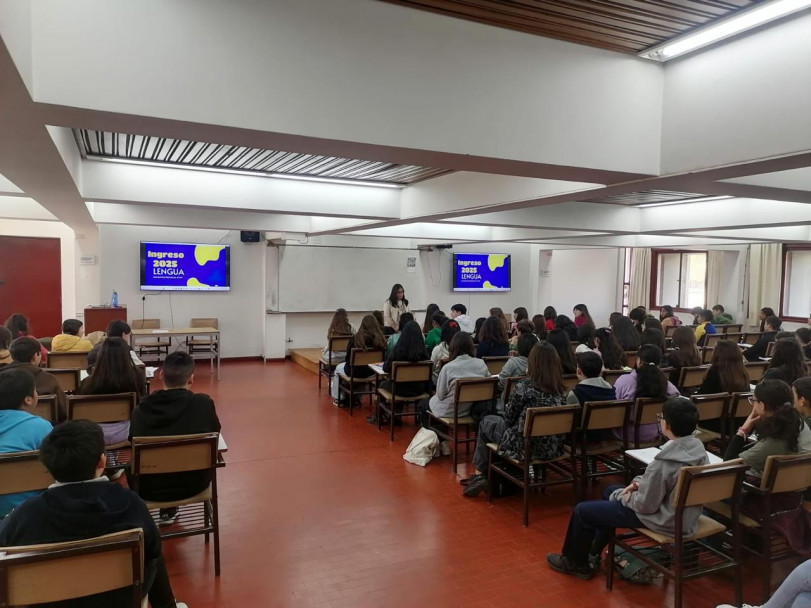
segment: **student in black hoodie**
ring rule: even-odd
[[[603,366],[602,358],[595,352],[585,352],[580,355],[577,364],[577,375],[580,382],[568,393],[566,405],[582,405],[587,402],[616,400],[615,388],[607,381],[601,377]],[[588,438],[589,442],[599,442],[606,438],[611,432],[605,430],[589,431]]]
[[[161,377],[165,388],[143,398],[132,414],[129,437],[167,436],[219,432],[221,428],[213,401],[209,395],[190,391],[194,378],[194,360],[187,352],[177,351],[167,356],[161,371]],[[144,476],[140,479],[138,493],[144,500],[157,501],[175,501],[191,497],[206,489],[211,482],[211,474],[207,471],[193,471],[189,472]],[[175,520],[177,509],[161,510],[160,524],[171,524]]]
[[[768,316],[764,321],[764,331],[756,343],[752,346],[744,351],[744,357],[749,361],[758,361],[760,357],[765,357],[769,343],[776,341],[776,335],[782,325],[782,321],[777,316]]]
[[[144,533],[144,553],[145,567],[144,584],[152,608],[188,608],[186,604],[175,601],[162,555],[160,536],[145,504],[135,493],[109,481],[102,474],[106,465],[104,438],[102,428],[92,421],[78,420],[61,424],[45,437],[40,448],[40,459],[57,482],[43,493],[26,501],[0,523],[0,547],[21,546],[82,540],[140,527]],[[48,604],[51,608],[116,608],[132,605],[132,595],[130,589],[124,588],[83,598]]]

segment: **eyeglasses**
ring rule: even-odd
[[[759,400],[752,396],[751,396],[747,398],[749,404],[753,405],[757,402],[759,402]]]

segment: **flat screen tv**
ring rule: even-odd
[[[511,272],[510,268],[511,256],[507,254],[465,253],[453,253],[453,291],[498,292],[511,290]]]
[[[140,289],[144,291],[230,291],[230,245],[215,244],[142,242],[140,244]]]

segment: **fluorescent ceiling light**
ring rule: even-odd
[[[674,201],[670,201],[646,203],[635,205],[638,208],[648,208],[664,206],[706,202],[729,199],[734,197],[726,195],[721,195],[719,196],[712,196],[689,199],[682,199]]]
[[[258,177],[329,183],[358,186],[393,188],[404,188],[406,185],[391,183],[334,178],[323,178],[316,176],[299,175],[235,169],[224,169],[226,168],[155,162],[137,159],[117,158],[102,156],[87,156],[88,160],[97,160],[108,162],[156,167],[199,171]]]
[[[640,52],[639,56],[659,61],[665,61],[698,49],[802,10],[811,6],[811,0],[774,0],[772,1],[759,3],[751,8],[737,13],[693,32]]]

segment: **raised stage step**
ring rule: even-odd
[[[322,349],[318,348],[304,348],[300,349],[291,349],[291,360],[314,374],[318,374],[318,363],[321,357]]]

